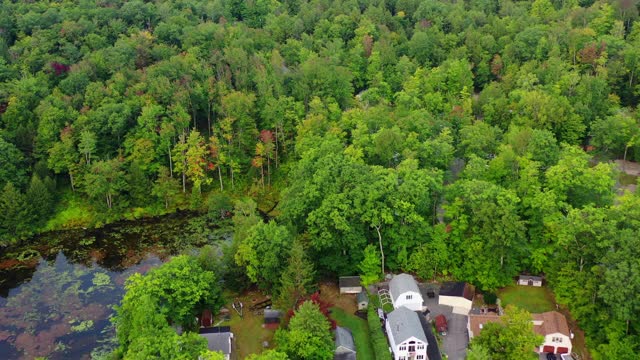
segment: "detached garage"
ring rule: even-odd
[[[472,285],[462,282],[446,282],[440,289],[438,301],[439,305],[445,305],[453,307],[453,313],[457,314],[468,315],[468,314],[472,307],[472,303],[475,292],[475,290]]]

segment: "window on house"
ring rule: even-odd
[[[406,299],[409,300],[413,299],[412,298],[412,295],[406,295]]]
[[[400,346],[399,349],[401,351],[406,351],[406,346]]]
[[[423,360],[424,358],[424,356],[422,355],[417,355],[416,358],[418,360]]]
[[[424,349],[424,345],[421,344],[417,346],[418,351],[419,350],[423,350]]]
[[[406,357],[404,356],[399,356],[399,360],[406,360]]]

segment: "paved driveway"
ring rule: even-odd
[[[430,299],[427,295],[427,288],[421,284],[419,286],[426,305],[430,312],[426,319],[430,321],[442,313],[446,317],[448,324],[448,330],[447,335],[441,336],[443,345],[441,351],[447,355],[449,360],[464,360],[466,356],[466,350],[469,342],[467,328],[467,316],[458,314],[453,314],[451,306],[438,305],[438,288],[435,292],[437,297]]]

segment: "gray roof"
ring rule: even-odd
[[[429,324],[424,316],[419,316],[420,322],[425,333],[426,337],[428,341],[427,352],[427,358],[430,360],[442,360],[442,358],[435,335],[434,336],[433,330],[431,324]]]
[[[339,286],[340,288],[349,287],[360,287],[361,285],[361,281],[360,276],[342,276],[344,277],[339,277]]]
[[[334,360],[356,360],[356,353],[352,352],[347,352],[343,353],[334,353]]]
[[[354,343],[353,337],[349,329],[342,327],[337,326],[335,330],[335,341],[336,351],[340,350],[342,352],[354,352],[354,354],[356,350]],[[342,349],[338,348],[342,347]]]
[[[264,312],[264,318],[267,319],[273,318],[278,319],[282,317],[282,312],[278,310],[269,309],[265,309]]]
[[[389,283],[389,290],[394,300],[398,298],[402,294],[408,291],[411,291],[420,294],[420,291],[417,284],[415,280],[411,275],[402,273],[404,274],[395,275]]]
[[[232,333],[228,332],[222,333],[211,333],[199,334],[206,338],[208,345],[208,349],[212,351],[219,351],[226,355],[231,354],[231,341]]]
[[[356,297],[358,303],[363,302],[368,302],[368,296],[366,292],[365,291],[361,291],[363,292],[358,293]]]
[[[396,344],[396,345],[405,341],[412,336],[428,344],[428,342],[420,321],[418,312],[414,312],[403,306],[402,306],[388,314],[387,319],[391,331]]]

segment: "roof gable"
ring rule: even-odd
[[[391,332],[396,345],[406,341],[414,336],[418,340],[427,344],[428,342],[420,321],[418,313],[414,312],[403,306],[388,314],[387,319],[389,328]]]
[[[203,336],[207,341],[208,349],[212,351],[219,351],[226,355],[231,354],[231,343],[232,333],[228,332],[222,333],[201,333],[200,336]]]
[[[411,275],[402,273],[404,274],[395,275],[392,279],[389,284],[389,290],[393,299],[397,299],[401,295],[407,292],[417,293],[421,299],[421,294],[416,281]]]
[[[532,314],[534,321],[541,321],[542,324],[534,326],[534,331],[539,334],[545,336],[549,334],[558,333],[568,336],[570,336],[570,331],[565,317],[560,313],[556,311],[547,312],[538,314]]]
[[[341,348],[348,351],[355,352],[355,346],[352,334],[347,328],[337,326],[335,330],[335,338],[336,352]]]

